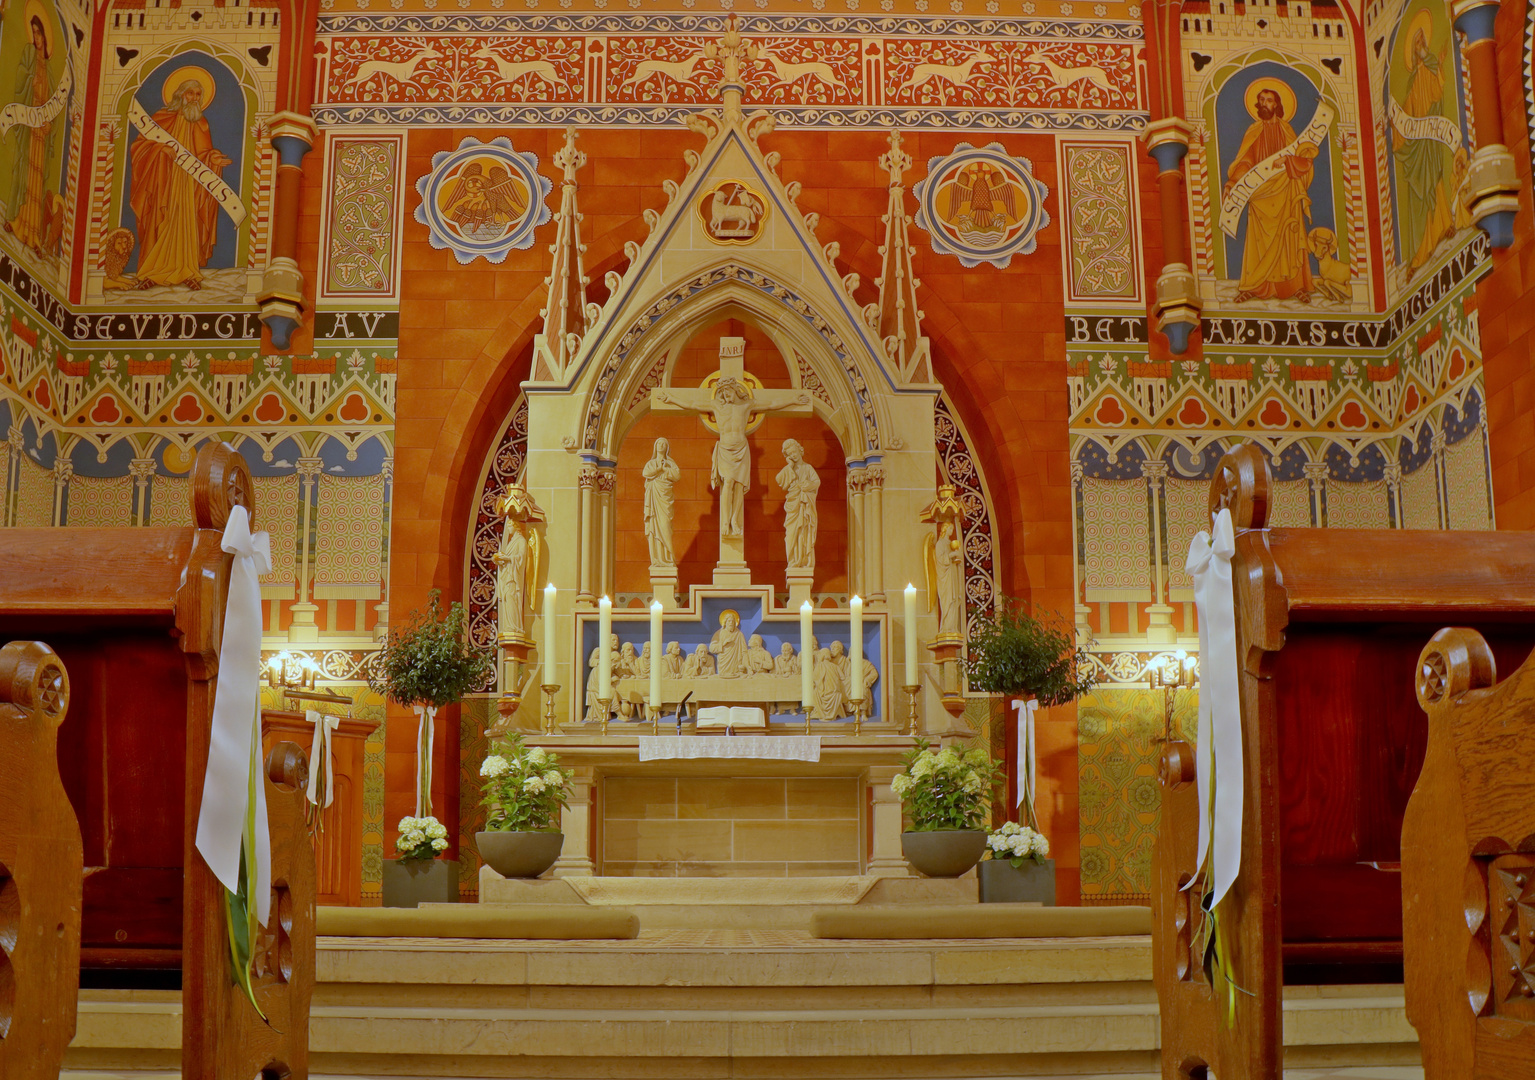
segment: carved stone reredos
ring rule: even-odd
[[[763,330],[776,344],[797,387],[808,372],[818,379],[816,410],[837,432],[850,459],[902,445],[902,437],[891,427],[893,399],[905,399],[896,411],[905,417],[913,390],[937,391],[935,385],[904,380],[851,292],[858,279],[835,266],[836,244],[822,245],[815,233],[818,215],[803,215],[796,203],[800,183],[785,184],[777,172],[779,154],[762,150],[758,140],[775,127],[767,113],[740,114],[738,96],[727,89],[724,109],[694,114],[687,125],[707,138],[702,151],[685,151],[687,170],[681,182],[664,181],[667,203],[664,210],[644,212],[650,232],[642,245],[627,245],[628,265],[607,275],[610,294],[562,376],[528,383],[531,406],[546,391],[578,395],[585,404],[577,426],[568,432],[575,446],[611,458],[641,406],[640,382],[660,368],[662,381],[669,385],[674,354],[695,334],[722,319],[739,318]],[[754,63],[738,37],[738,64]]]

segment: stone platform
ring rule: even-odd
[[[540,942],[419,939],[321,939],[311,1027],[312,1073],[327,1076],[597,1078],[905,1078],[1108,1075],[1146,1077],[1157,1072],[1158,1027],[1149,938],[830,942],[783,930],[649,930],[627,942]],[[1414,1033],[1404,1018],[1401,987],[1288,988],[1284,1006],[1287,1066],[1314,1069],[1418,1064]],[[66,1065],[76,1070],[174,1069],[179,1056],[180,999],[176,993],[90,991],[82,994],[78,1032]]]

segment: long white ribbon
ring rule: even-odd
[[[417,782],[415,816],[420,817],[428,816],[426,812],[432,777],[435,717],[438,710],[435,706],[418,705],[413,707],[418,719],[417,758],[416,778]]]
[[[253,797],[255,804],[255,841],[256,879],[250,885],[259,921],[265,926],[270,908],[270,837],[261,764],[259,710],[260,647],[262,622],[259,577],[271,570],[270,544],[267,532],[250,533],[248,510],[238,505],[231,508],[221,547],[234,556],[230,576],[207,763],[195,844],[219,881],[231,892],[237,891],[246,813]]]
[[[1193,579],[1200,638],[1200,679],[1197,757],[1197,788],[1200,812],[1197,879],[1208,855],[1214,876],[1211,909],[1220,902],[1236,879],[1240,866],[1244,786],[1239,674],[1231,561],[1235,551],[1233,526],[1229,509],[1224,509],[1215,517],[1212,534],[1201,531],[1192,540],[1185,568]]]
[[[1037,700],[1031,699],[1014,699],[1011,704],[1018,714],[1017,735],[1017,760],[1019,771],[1019,779],[1017,795],[1017,806],[1023,806],[1026,802],[1032,808],[1037,780],[1037,767],[1035,725],[1035,716],[1038,706]]]
[[[315,726],[310,752],[310,768],[306,797],[309,802],[323,808],[332,804],[333,795],[332,732],[339,728],[340,718],[332,715],[323,715],[315,710],[306,710],[306,721]],[[317,789],[322,768],[323,761],[324,786],[322,804],[317,796]]]

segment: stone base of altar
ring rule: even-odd
[[[687,878],[589,877],[509,881],[485,866],[480,873],[479,902],[483,904],[580,904],[621,907],[636,912],[643,928],[657,930],[720,930],[808,932],[813,913],[826,907],[859,904],[975,905],[979,900],[975,871],[955,879],[883,878],[864,875],[810,878]]]

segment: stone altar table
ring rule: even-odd
[[[650,818],[657,830],[681,829],[690,848],[689,872],[709,876],[730,875],[747,866],[707,855],[708,840],[697,833],[710,831],[739,846],[748,832],[755,842],[794,844],[797,833],[819,830],[815,799],[830,790],[849,810],[823,829],[845,846],[860,875],[903,878],[912,874],[900,851],[901,803],[889,787],[912,743],[907,738],[873,735],[822,740],[818,761],[753,758],[698,758],[640,761],[640,733],[600,735],[525,736],[526,743],[558,754],[562,762],[576,770],[568,806],[561,814],[564,849],[552,872],[556,878],[607,873],[606,864],[621,861],[609,855],[610,786],[632,790],[663,788],[669,783],[713,791],[718,801],[708,806],[694,805],[668,816],[661,795],[631,811],[612,838],[615,848]],[[777,783],[785,786],[788,801],[779,815],[774,807],[744,824],[740,808]],[[620,875],[637,871],[625,866]]]

